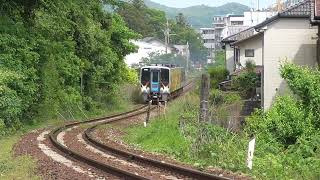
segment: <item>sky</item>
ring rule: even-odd
[[[228,2],[236,2],[247,5],[247,6],[257,8],[257,4],[258,0],[152,0],[152,1],[171,7],[175,7],[182,8],[196,5],[200,5],[217,6],[222,5]],[[260,8],[267,7],[267,5],[270,5],[276,2],[276,0],[259,0]]]

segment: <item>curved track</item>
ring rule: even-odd
[[[83,139],[91,146],[107,154],[113,154],[129,162],[134,162],[138,164],[143,164],[144,168],[149,166],[161,169],[173,177],[176,175],[185,179],[226,179],[226,178],[180,166],[155,160],[140,156],[140,155],[118,149],[99,142],[93,137],[92,133],[98,126],[138,116],[147,113],[148,109],[148,105],[143,105],[133,110],[123,113],[102,118],[95,119],[83,122],[79,122],[66,125],[58,128],[52,131],[49,136],[51,141],[54,146],[67,155],[67,156],[84,163],[88,164],[88,165],[119,177],[119,178],[130,179],[151,179],[142,175],[136,173],[125,170],[91,158],[80,153],[70,148],[66,145],[58,141],[58,137],[61,133],[70,129],[78,127],[82,125],[86,124],[91,126],[82,133]],[[189,89],[193,82],[187,84],[184,88]],[[154,105],[151,109],[152,110],[156,108]],[[181,89],[179,94],[183,94],[182,93]]]

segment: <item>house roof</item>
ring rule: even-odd
[[[231,43],[237,41],[241,41],[247,39],[251,36],[257,34],[256,30],[260,29],[276,20],[280,18],[309,18],[311,14],[310,7],[311,9],[311,1],[315,1],[313,0],[304,0],[294,5],[289,7],[281,12],[277,13],[277,14],[254,26],[239,32],[239,33],[229,36],[223,39],[222,42],[227,43]]]
[[[320,12],[319,14],[320,10],[319,12],[320,8],[320,0],[311,0],[311,4],[310,8],[311,12],[311,24],[314,25],[320,25]],[[318,12],[314,12],[316,11],[316,8]]]

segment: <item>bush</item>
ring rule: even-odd
[[[275,103],[268,112],[259,119],[254,119],[250,118],[245,122],[247,123],[246,128],[248,132],[255,134],[263,134],[263,133],[271,135],[272,137],[285,146],[288,146],[296,143],[297,139],[303,135],[309,135],[314,129],[312,125],[312,119],[313,117],[308,114],[305,114],[304,110],[299,101],[295,100],[292,96],[285,96],[283,97],[278,97]]]
[[[212,89],[210,92],[210,98],[209,96],[210,102],[210,103],[216,106],[222,105],[223,104],[228,105],[232,104],[241,100],[241,96],[236,92],[224,92],[220,90],[216,89]]]
[[[255,94],[256,87],[258,87],[260,82],[260,78],[259,77],[255,72],[250,71],[246,71],[241,73],[240,74],[240,75],[234,78],[232,83],[233,89],[235,89],[239,91],[244,98],[250,98],[254,96]]]
[[[302,67],[291,64],[284,64],[281,68],[281,75],[287,82],[292,92],[300,98],[303,106],[304,112],[312,114],[315,116],[312,121],[312,122],[316,128],[320,128],[320,74],[320,70],[311,69],[306,67]]]
[[[220,86],[218,86],[220,82],[222,82],[227,79],[227,78],[229,74],[228,70],[224,67],[222,66],[218,66],[216,67],[209,67],[208,72],[210,76],[211,89],[212,88],[216,89]]]

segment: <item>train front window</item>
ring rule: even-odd
[[[169,69],[162,69],[161,72],[161,81],[166,87],[169,83]]]
[[[152,72],[152,82],[159,82],[159,79],[158,74],[160,74],[156,71],[154,72]]]
[[[146,83],[150,81],[150,69],[148,68],[143,68],[141,72],[141,83],[144,85],[148,84]]]

